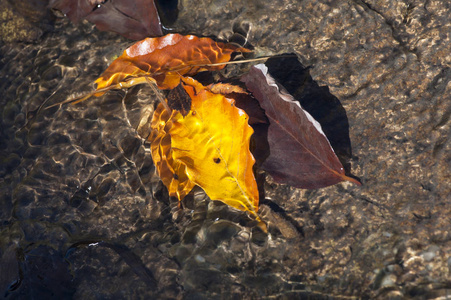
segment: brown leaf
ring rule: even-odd
[[[270,148],[270,154],[262,166],[277,182],[287,184],[296,187],[313,189],[328,186],[346,180],[359,184],[356,180],[345,175],[343,167],[334,152],[322,130],[320,124],[307,112],[303,110],[299,103],[290,95],[282,90],[268,73],[265,65],[261,64],[251,68],[249,73],[241,78],[265,111],[270,123],[268,130],[268,140]]]
[[[118,33],[130,39],[137,40],[152,36],[161,36],[163,33],[157,9],[153,0],[118,0],[116,1],[110,0],[101,5],[86,17],[87,20],[95,24],[98,29],[104,31],[110,31]]]
[[[96,25],[99,30],[116,32],[128,38],[137,40],[151,36],[161,36],[163,33],[157,9],[153,0],[111,0],[107,1],[95,0],[51,0],[49,6],[59,10],[69,17],[72,22],[78,22],[85,18]]]
[[[271,76],[279,83],[300,103],[304,110],[310,113],[314,119],[319,122],[335,153],[345,169],[346,174],[351,171],[351,167],[350,162],[352,158],[352,152],[351,141],[349,135],[349,124],[346,111],[338,98],[331,94],[327,86],[321,86],[313,80],[310,74],[310,68],[306,68],[301,64],[296,56],[292,57],[275,56],[267,60],[265,63]]]
[[[92,12],[93,8],[97,5],[101,3],[101,1],[77,0],[50,0],[49,7],[56,9],[60,11],[66,15],[72,22],[77,23],[83,19]]]

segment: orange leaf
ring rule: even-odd
[[[147,38],[136,43],[124,51],[122,55],[110,64],[103,74],[95,81],[98,90],[114,85],[119,84],[135,77],[149,76],[153,78],[160,89],[173,89],[179,84],[181,75],[194,75],[200,72],[210,70],[221,70],[226,65],[205,66],[211,64],[224,63],[230,61],[232,53],[237,51],[246,52],[250,52],[250,50],[226,43],[216,42],[209,38],[200,38],[193,35],[168,34],[162,37],[152,38]],[[141,83],[145,82],[144,79],[138,82]],[[95,95],[100,96],[101,92]]]

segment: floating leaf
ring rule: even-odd
[[[227,98],[220,94],[213,93],[192,78],[182,78],[182,86],[191,98],[191,111],[184,118],[180,112],[173,110],[171,116],[160,104],[155,113],[152,122],[153,131],[151,136],[152,154],[160,176],[167,187],[171,195],[176,195],[181,200],[190,186],[189,181],[201,187],[212,200],[219,200],[239,210],[248,211],[258,220],[258,190],[253,171],[253,165],[255,161],[249,149],[249,143],[253,130],[248,124],[248,117],[246,113],[234,105],[234,100]],[[185,184],[183,188],[173,185],[176,181]],[[186,175],[182,181],[182,170]]]
[[[310,74],[310,69],[303,66],[299,61],[297,56],[289,57],[276,56],[269,59],[265,62],[269,72],[276,82],[280,83],[301,105],[311,116],[321,124],[322,129],[326,136],[335,153],[344,167],[346,172],[350,172],[350,161],[352,157],[352,149],[349,134],[349,124],[345,109],[341,104],[338,98],[331,94],[327,86],[321,86],[313,80]]]
[[[116,0],[114,1],[105,1],[86,17],[87,20],[95,24],[98,29],[104,31],[110,31],[118,33],[127,38],[135,40],[139,40],[151,36],[161,36],[163,33],[157,9],[153,0]]]
[[[334,152],[322,130],[320,124],[307,112],[303,110],[299,103],[292,96],[280,89],[276,82],[268,73],[265,65],[261,64],[251,68],[250,72],[241,78],[265,111],[270,123],[268,130],[268,140],[271,153],[262,166],[277,182],[287,184],[296,187],[313,189],[332,185],[345,180],[360,184],[358,181],[345,175],[343,167]]]
[[[168,34],[162,37],[156,38],[147,38],[136,43],[124,51],[122,55],[112,62],[102,75],[96,80],[97,91],[115,85],[120,85],[120,87],[126,87],[137,84],[146,82],[144,76],[151,77],[160,89],[174,89],[180,82],[180,76],[186,75],[191,76],[203,71],[212,70],[219,70],[225,67],[224,63],[229,61],[233,52],[240,51],[245,52],[249,52],[250,50],[231,44],[216,42],[209,38],[200,38],[193,35]],[[208,66],[206,65],[219,64],[220,65]],[[97,93],[97,97],[103,93]]]
[[[50,0],[49,5],[51,8],[56,9],[60,11],[65,15],[73,22],[77,23],[83,19],[92,12],[94,8],[101,3],[101,1],[77,0]]]
[[[95,0],[51,0],[49,6],[59,10],[69,17],[72,22],[78,22],[85,18],[96,25],[99,30],[116,32],[128,38],[138,40],[150,36],[160,36],[163,34],[157,9],[153,0],[117,0],[113,1]]]

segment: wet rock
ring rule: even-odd
[[[40,38],[43,33],[43,30],[52,28],[50,24],[53,18],[53,17],[46,5],[47,5],[47,1],[38,0],[40,1],[22,1],[16,2],[2,1],[0,4],[0,40],[5,43],[20,42],[34,42]]]
[[[5,294],[4,298],[5,297],[16,288],[20,285],[21,278],[19,272],[19,263],[17,259],[16,246],[12,244],[8,247],[3,247],[3,251],[0,257],[0,264],[2,267],[2,271],[0,274],[0,287]]]
[[[46,246],[39,246],[31,249],[26,249],[22,254],[20,263],[22,275],[17,287],[7,294],[13,298],[27,298],[31,297],[50,298],[62,298],[73,297],[75,290],[72,281],[72,277],[69,271],[67,263],[61,253],[53,249]]]

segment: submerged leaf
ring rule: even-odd
[[[72,22],[78,22],[85,18],[96,25],[99,30],[110,31],[118,33],[128,38],[138,40],[150,36],[159,36],[163,34],[157,9],[153,0],[118,0],[114,1],[94,0],[50,0],[49,6],[62,12],[69,17]]]
[[[115,32],[129,39],[137,40],[152,36],[161,36],[163,33],[157,9],[153,0],[118,0],[114,1],[102,1],[102,4],[100,5],[86,17],[87,20],[95,24],[98,29],[104,31],[110,31]]]
[[[322,129],[340,161],[345,169],[345,172],[350,172],[352,154],[351,141],[349,135],[349,124],[346,112],[339,99],[329,92],[328,86],[321,86],[313,80],[310,74],[310,68],[302,66],[297,57],[281,57],[276,56],[267,60],[265,63],[271,76],[287,90],[301,105],[311,116],[321,124]]]
[[[268,140],[271,153],[262,166],[277,182],[291,185],[295,187],[313,189],[332,185],[345,180],[360,184],[354,179],[346,176],[342,165],[338,159],[323,132],[319,123],[307,112],[303,110],[299,103],[290,95],[281,90],[275,81],[268,73],[265,65],[261,64],[251,68],[250,72],[241,78],[265,111],[270,123],[268,130]]]
[[[100,4],[101,1],[94,0],[96,1],[84,0],[50,0],[49,7],[56,9],[60,11],[65,15],[73,22],[77,23],[83,19],[92,12],[95,6]]]
[[[147,76],[152,78],[160,89],[174,89],[180,82],[180,76],[187,75],[191,76],[203,71],[212,70],[219,70],[224,68],[224,64],[212,66],[205,65],[229,62],[231,58],[232,53],[238,51],[249,52],[249,50],[231,44],[216,42],[209,38],[200,38],[193,35],[168,34],[162,37],[156,38],[147,38],[136,43],[124,51],[122,55],[110,64],[103,74],[96,80],[97,90],[122,83],[126,86],[145,82],[145,80],[139,77]],[[135,82],[124,82],[129,80],[135,80]],[[97,96],[102,95],[99,92]]]
[[[189,181],[201,187],[212,200],[219,200],[237,209],[250,212],[256,219],[260,220],[257,214],[258,206],[258,190],[253,171],[253,165],[255,161],[249,149],[250,138],[253,132],[252,128],[248,124],[248,116],[244,111],[236,107],[233,100],[227,98],[220,94],[213,93],[196,81],[190,78],[182,78],[182,86],[192,99],[191,110],[184,118],[180,112],[173,110],[171,116],[160,104],[153,118],[152,125],[153,131],[151,139],[152,147],[152,155],[156,163],[159,174],[172,196],[176,194],[180,201],[185,194],[187,183],[182,189],[170,184],[174,182],[174,173],[180,182],[183,167],[188,179],[182,182],[185,183]]]

